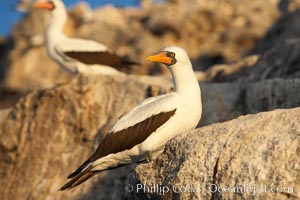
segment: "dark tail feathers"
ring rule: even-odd
[[[60,191],[67,190],[71,189],[81,184],[92,177],[96,172],[94,171],[87,171],[83,172],[79,174],[75,177],[73,178],[64,185],[59,189]]]
[[[73,178],[82,172],[82,171],[89,163],[89,159],[81,165],[73,172],[69,175],[68,175],[67,179],[68,177],[68,179]]]

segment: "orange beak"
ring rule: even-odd
[[[167,56],[167,52],[163,52],[147,57],[147,60],[154,62],[157,62],[169,65],[172,63],[172,59],[168,57]]]
[[[39,3],[37,3],[33,4],[34,9],[35,8],[44,9],[50,10],[54,9],[54,5],[48,2],[42,2],[44,3],[41,2]]]

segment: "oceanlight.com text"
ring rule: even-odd
[[[124,187],[126,192],[147,193],[154,193],[163,195],[169,192],[176,193],[199,193],[203,192],[218,193],[246,193],[250,195],[255,195],[259,193],[286,193],[291,194],[295,191],[293,186],[284,186],[272,185],[256,184],[252,185],[244,183],[242,184],[238,184],[234,186],[222,185],[212,184],[206,185],[186,184],[188,185],[176,184],[172,185],[152,184],[148,185],[140,184],[134,185],[128,184]]]

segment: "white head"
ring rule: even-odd
[[[192,65],[188,56],[185,50],[179,47],[173,46],[172,46],[164,48],[160,53],[150,56],[147,58],[149,61],[161,63],[165,64],[169,69],[172,75],[172,77],[174,85],[174,90],[179,93],[183,94],[187,96],[191,95],[191,96],[195,95],[195,93],[199,92],[199,85],[192,68]]]
[[[47,35],[47,37],[53,37],[57,38],[58,35],[62,35],[64,26],[67,19],[67,14],[65,6],[62,0],[44,0],[38,2],[33,5],[34,8],[45,9],[50,11],[52,15],[51,20],[48,26]],[[48,38],[48,42],[50,41]]]
[[[175,46],[170,46],[165,48],[161,51],[161,52],[155,55],[150,56],[147,58],[149,61],[161,63],[165,64],[166,66],[170,68],[188,67],[192,67],[191,63],[186,51],[182,48]]]
[[[53,15],[54,16],[61,16],[66,14],[66,10],[63,1],[59,0],[46,0],[48,1],[43,1],[35,3],[33,6],[35,8],[45,9],[51,11],[51,12]]]

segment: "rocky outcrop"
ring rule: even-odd
[[[300,151],[299,147],[300,139],[300,108],[287,110],[279,110],[251,115],[244,116],[224,123],[220,123],[201,128],[176,138],[167,144],[164,153],[155,161],[150,163],[137,166],[135,178],[132,178],[132,192],[128,194],[137,199],[271,199],[300,199],[299,173],[300,169]]]
[[[300,50],[299,46],[300,42],[299,38],[292,39],[287,39],[280,42],[279,41],[270,49],[263,53],[259,56],[250,56],[243,59],[238,63],[234,63],[231,65],[219,65],[211,67],[206,73],[203,77],[208,80],[213,75],[210,80],[214,81],[223,82],[233,81],[244,82],[251,82],[275,78],[295,79],[300,77],[300,63],[299,58],[300,54]],[[248,63],[243,64],[246,61],[251,61]],[[258,62],[252,62],[256,60]],[[243,65],[239,65],[240,62]]]
[[[194,69],[205,70],[198,73],[199,81],[212,82],[256,81],[264,79],[285,77],[290,78],[300,77],[297,62],[298,55],[297,39],[289,40],[299,36],[297,29],[298,14],[297,10],[298,4],[296,0],[288,1],[271,0],[265,1],[257,1],[249,0],[242,3],[233,0],[224,2],[214,1],[185,1],[173,0],[162,3],[153,4],[149,1],[143,0],[141,9],[133,8],[117,8],[108,5],[92,11],[87,4],[82,3],[70,9],[68,21],[65,28],[65,33],[70,36],[94,39],[107,45],[122,55],[128,55],[133,59],[141,62],[143,66],[130,69],[130,73],[145,74],[156,74],[160,72],[165,72],[165,69],[146,61],[145,57],[168,45],[179,45],[187,49],[194,65]],[[60,83],[66,83],[73,79],[71,75],[64,71],[47,57],[44,45],[44,35],[50,13],[31,10],[15,28],[7,43],[0,42],[3,49],[0,53],[2,58],[0,62],[0,94],[3,90],[2,100],[10,103],[11,94],[16,94],[12,99],[17,99],[28,91],[43,88],[48,88]],[[257,54],[240,59],[244,54],[248,56],[249,52]],[[8,107],[14,103],[4,105],[0,103],[0,107]],[[268,31],[269,32],[262,41],[256,44]],[[278,6],[282,14],[281,18],[279,13]],[[255,46],[255,50],[250,50]],[[7,99],[5,94],[9,94]]]
[[[300,79],[294,79],[286,80],[284,79],[271,79],[267,80],[264,80],[252,83],[244,83],[242,84],[238,82],[230,83],[200,83],[202,92],[203,106],[203,114],[199,125],[207,125],[212,123],[221,122],[236,118],[236,117],[247,114],[273,110],[277,108],[289,108],[300,107]]]
[[[92,11],[86,4],[80,4],[70,10],[68,22],[65,29],[66,34],[74,37],[89,38],[104,43],[121,55],[127,55],[131,58],[142,63],[142,67],[130,69],[131,73],[146,74],[156,74],[167,71],[163,68],[146,61],[147,56],[169,45],[178,45],[187,49],[197,70],[202,70],[214,64],[234,61],[253,48],[258,40],[262,37],[279,15],[277,8],[278,0],[269,0],[261,1],[246,0],[242,3],[234,0],[223,2],[216,0],[207,0],[203,1],[191,0],[189,1],[167,1],[167,3],[148,4],[144,2],[142,8],[117,8],[109,5]],[[49,16],[47,12],[31,10],[14,29],[12,36],[14,45],[7,58],[6,75],[1,86],[10,90],[30,90],[38,88],[45,88],[70,80],[70,76],[47,57],[44,45],[44,35]]]
[[[297,0],[282,0],[278,5],[279,8],[282,14],[274,23],[270,29],[263,38],[256,44],[254,49],[247,54],[256,54],[260,55],[258,61],[252,64],[248,67],[243,67],[237,71],[233,71],[230,67],[223,69],[224,73],[221,72],[211,80],[216,81],[224,81],[222,82],[231,81],[256,81],[273,78],[300,78],[299,55],[299,44],[300,30],[299,26],[300,16],[299,8],[300,2]],[[228,73],[231,69],[232,73]]]
[[[88,157],[98,144],[98,140],[103,137],[112,124],[126,111],[143,99],[150,96],[159,94],[155,88],[131,78],[121,77],[91,76],[93,77],[78,76],[68,84],[62,84],[50,89],[37,91],[29,94],[23,98],[10,110],[0,112],[0,156],[2,161],[0,165],[0,195],[6,199],[75,199],[86,193],[90,194],[98,190],[97,197],[108,197],[108,192],[113,187],[115,192],[110,194],[112,198],[124,192],[122,183],[128,174],[128,168],[120,169],[118,175],[111,175],[104,173],[81,187],[70,192],[58,192],[59,187],[67,180],[66,176]]]
[[[250,81],[256,81],[265,79],[276,78],[280,77],[288,79],[289,78],[300,78],[300,62],[299,58],[300,54],[300,47],[299,49],[300,41],[298,37],[293,39],[287,39],[282,42],[278,42],[273,48],[264,53],[258,61],[253,67],[251,71],[250,70],[245,74],[249,75],[247,79]]]
[[[123,9],[107,6],[92,11],[86,4],[81,4],[70,10],[70,16],[65,31],[67,35],[94,39],[104,43],[122,55],[126,54],[141,61],[142,67],[129,69],[134,74],[150,74],[165,73],[164,68],[145,61],[144,57],[168,45],[179,45],[187,49],[194,65],[194,69],[203,70],[196,73],[201,86],[203,103],[203,113],[199,127],[203,127],[171,141],[162,156],[155,162],[138,166],[135,179],[131,176],[135,165],[125,167],[101,174],[72,191],[57,192],[58,188],[66,181],[65,177],[94,151],[98,143],[118,117],[145,98],[168,92],[173,88],[168,76],[129,75],[116,77],[79,75],[75,77],[63,71],[47,57],[44,45],[44,33],[48,18],[45,12],[30,11],[15,28],[10,39],[0,39],[0,144],[0,175],[0,196],[6,199],[119,199],[128,197],[167,198],[235,199],[263,198],[270,199],[299,198],[299,109],[280,110],[264,113],[259,112],[283,108],[300,107],[299,53],[298,16],[298,0],[269,0],[263,1],[255,0],[238,1],[232,0],[221,2],[217,0],[198,1],[170,0],[165,3],[152,4],[150,0],[142,0],[142,9],[132,8]],[[174,184],[201,183],[201,193],[187,192],[182,193],[170,192],[165,194],[141,192],[126,193],[124,186],[130,182],[149,185],[156,183],[169,187]],[[292,185],[294,193],[283,191],[275,193],[265,192],[213,193],[205,187],[213,183],[221,188],[246,183],[250,186],[261,185],[269,187],[271,183],[283,187]],[[269,27],[272,27],[261,42],[256,46],[257,41],[264,36]],[[232,119],[236,120],[217,124],[211,123],[222,122]],[[278,5],[282,14],[279,19]],[[234,119],[240,116],[253,113],[249,115]]]
[[[134,166],[119,169],[116,171],[104,173],[94,178],[71,192],[57,192],[58,188],[66,181],[66,176],[88,157],[98,144],[98,140],[102,138],[114,122],[124,113],[144,98],[164,93],[170,90],[171,82],[162,77],[132,76],[109,77],[105,76],[85,76],[79,75],[67,84],[61,84],[52,88],[41,90],[31,93],[24,97],[12,108],[0,112],[0,157],[4,159],[0,166],[1,177],[0,182],[0,194],[10,199],[17,199],[21,196],[30,199],[74,199],[79,197],[83,199],[106,198],[107,193],[111,193],[111,198],[125,195],[124,187],[128,181],[128,174]],[[269,110],[279,107],[292,107],[299,106],[298,97],[300,93],[299,81],[288,81],[279,79],[255,83],[242,86],[232,83],[201,84],[203,100],[203,113],[201,125],[232,119],[245,113],[254,113],[264,110]],[[275,94],[276,98],[271,95]]]

